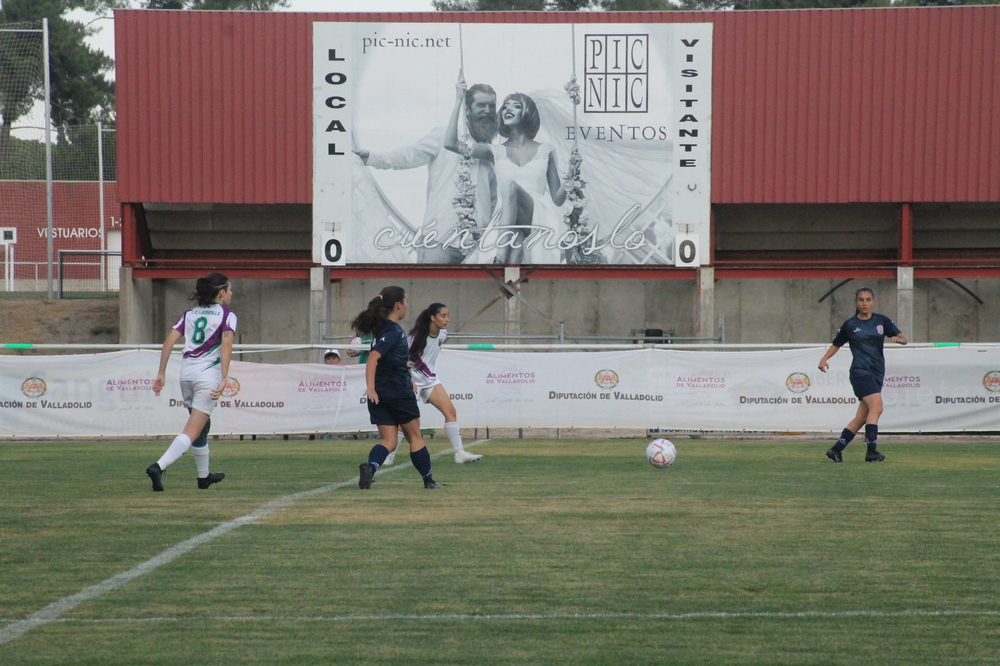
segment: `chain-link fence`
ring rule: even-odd
[[[121,253],[121,224],[115,178],[115,131],[95,125],[82,125],[62,129],[52,151],[52,223],[50,232],[48,221],[48,195],[45,174],[44,131],[40,128],[17,128],[7,142],[0,141],[0,231],[3,235],[4,291],[46,291],[48,287],[48,239],[51,232],[53,246],[54,278],[65,292],[117,291],[119,261],[69,261],[72,272],[64,275],[59,272],[59,253],[73,251]]]
[[[43,42],[41,24],[0,24],[0,243],[3,266],[3,291],[48,291],[57,285],[65,293],[117,292],[120,261],[111,256],[84,254],[62,261],[66,274],[60,274],[60,253],[121,253],[121,223],[116,184],[116,130],[98,124],[46,127]]]

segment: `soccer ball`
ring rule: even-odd
[[[348,356],[353,357],[358,357],[362,353],[360,350],[352,349],[348,349],[346,352]],[[361,344],[362,341],[360,336],[352,338],[351,343],[352,345]]]
[[[660,469],[668,467],[673,464],[676,457],[676,449],[672,442],[666,439],[656,439],[649,443],[646,450],[646,457],[649,463],[653,466]]]

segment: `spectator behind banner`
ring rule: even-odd
[[[328,349],[324,351],[323,360],[324,363],[333,365],[341,363],[341,357],[339,351],[336,349]]]

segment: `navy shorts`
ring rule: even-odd
[[[854,393],[859,400],[867,396],[877,393],[881,393],[882,387],[882,383],[878,381],[873,377],[869,375],[851,376],[850,380]]]
[[[371,423],[375,425],[397,426],[402,425],[419,418],[420,413],[415,394],[410,390],[403,394],[385,394],[379,393],[379,404],[369,400],[367,404]]]

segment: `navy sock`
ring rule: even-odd
[[[211,420],[209,419],[206,423],[198,437],[192,442],[192,447],[199,448],[207,445],[207,438],[209,434],[211,425]]]
[[[850,430],[845,428],[842,432],[841,436],[832,448],[836,451],[843,451],[846,447],[853,439],[855,437],[855,433]]]
[[[374,465],[377,470],[384,462],[389,453],[388,449],[380,443],[374,446],[373,446],[369,454],[368,463]]]
[[[871,452],[876,450],[876,445],[878,434],[878,424],[865,424],[866,442],[868,446],[868,451]]]
[[[427,479],[431,478],[432,471],[431,468],[431,460],[430,455],[426,447],[425,447],[415,452],[411,452],[410,455],[411,462],[421,475],[423,478]]]

